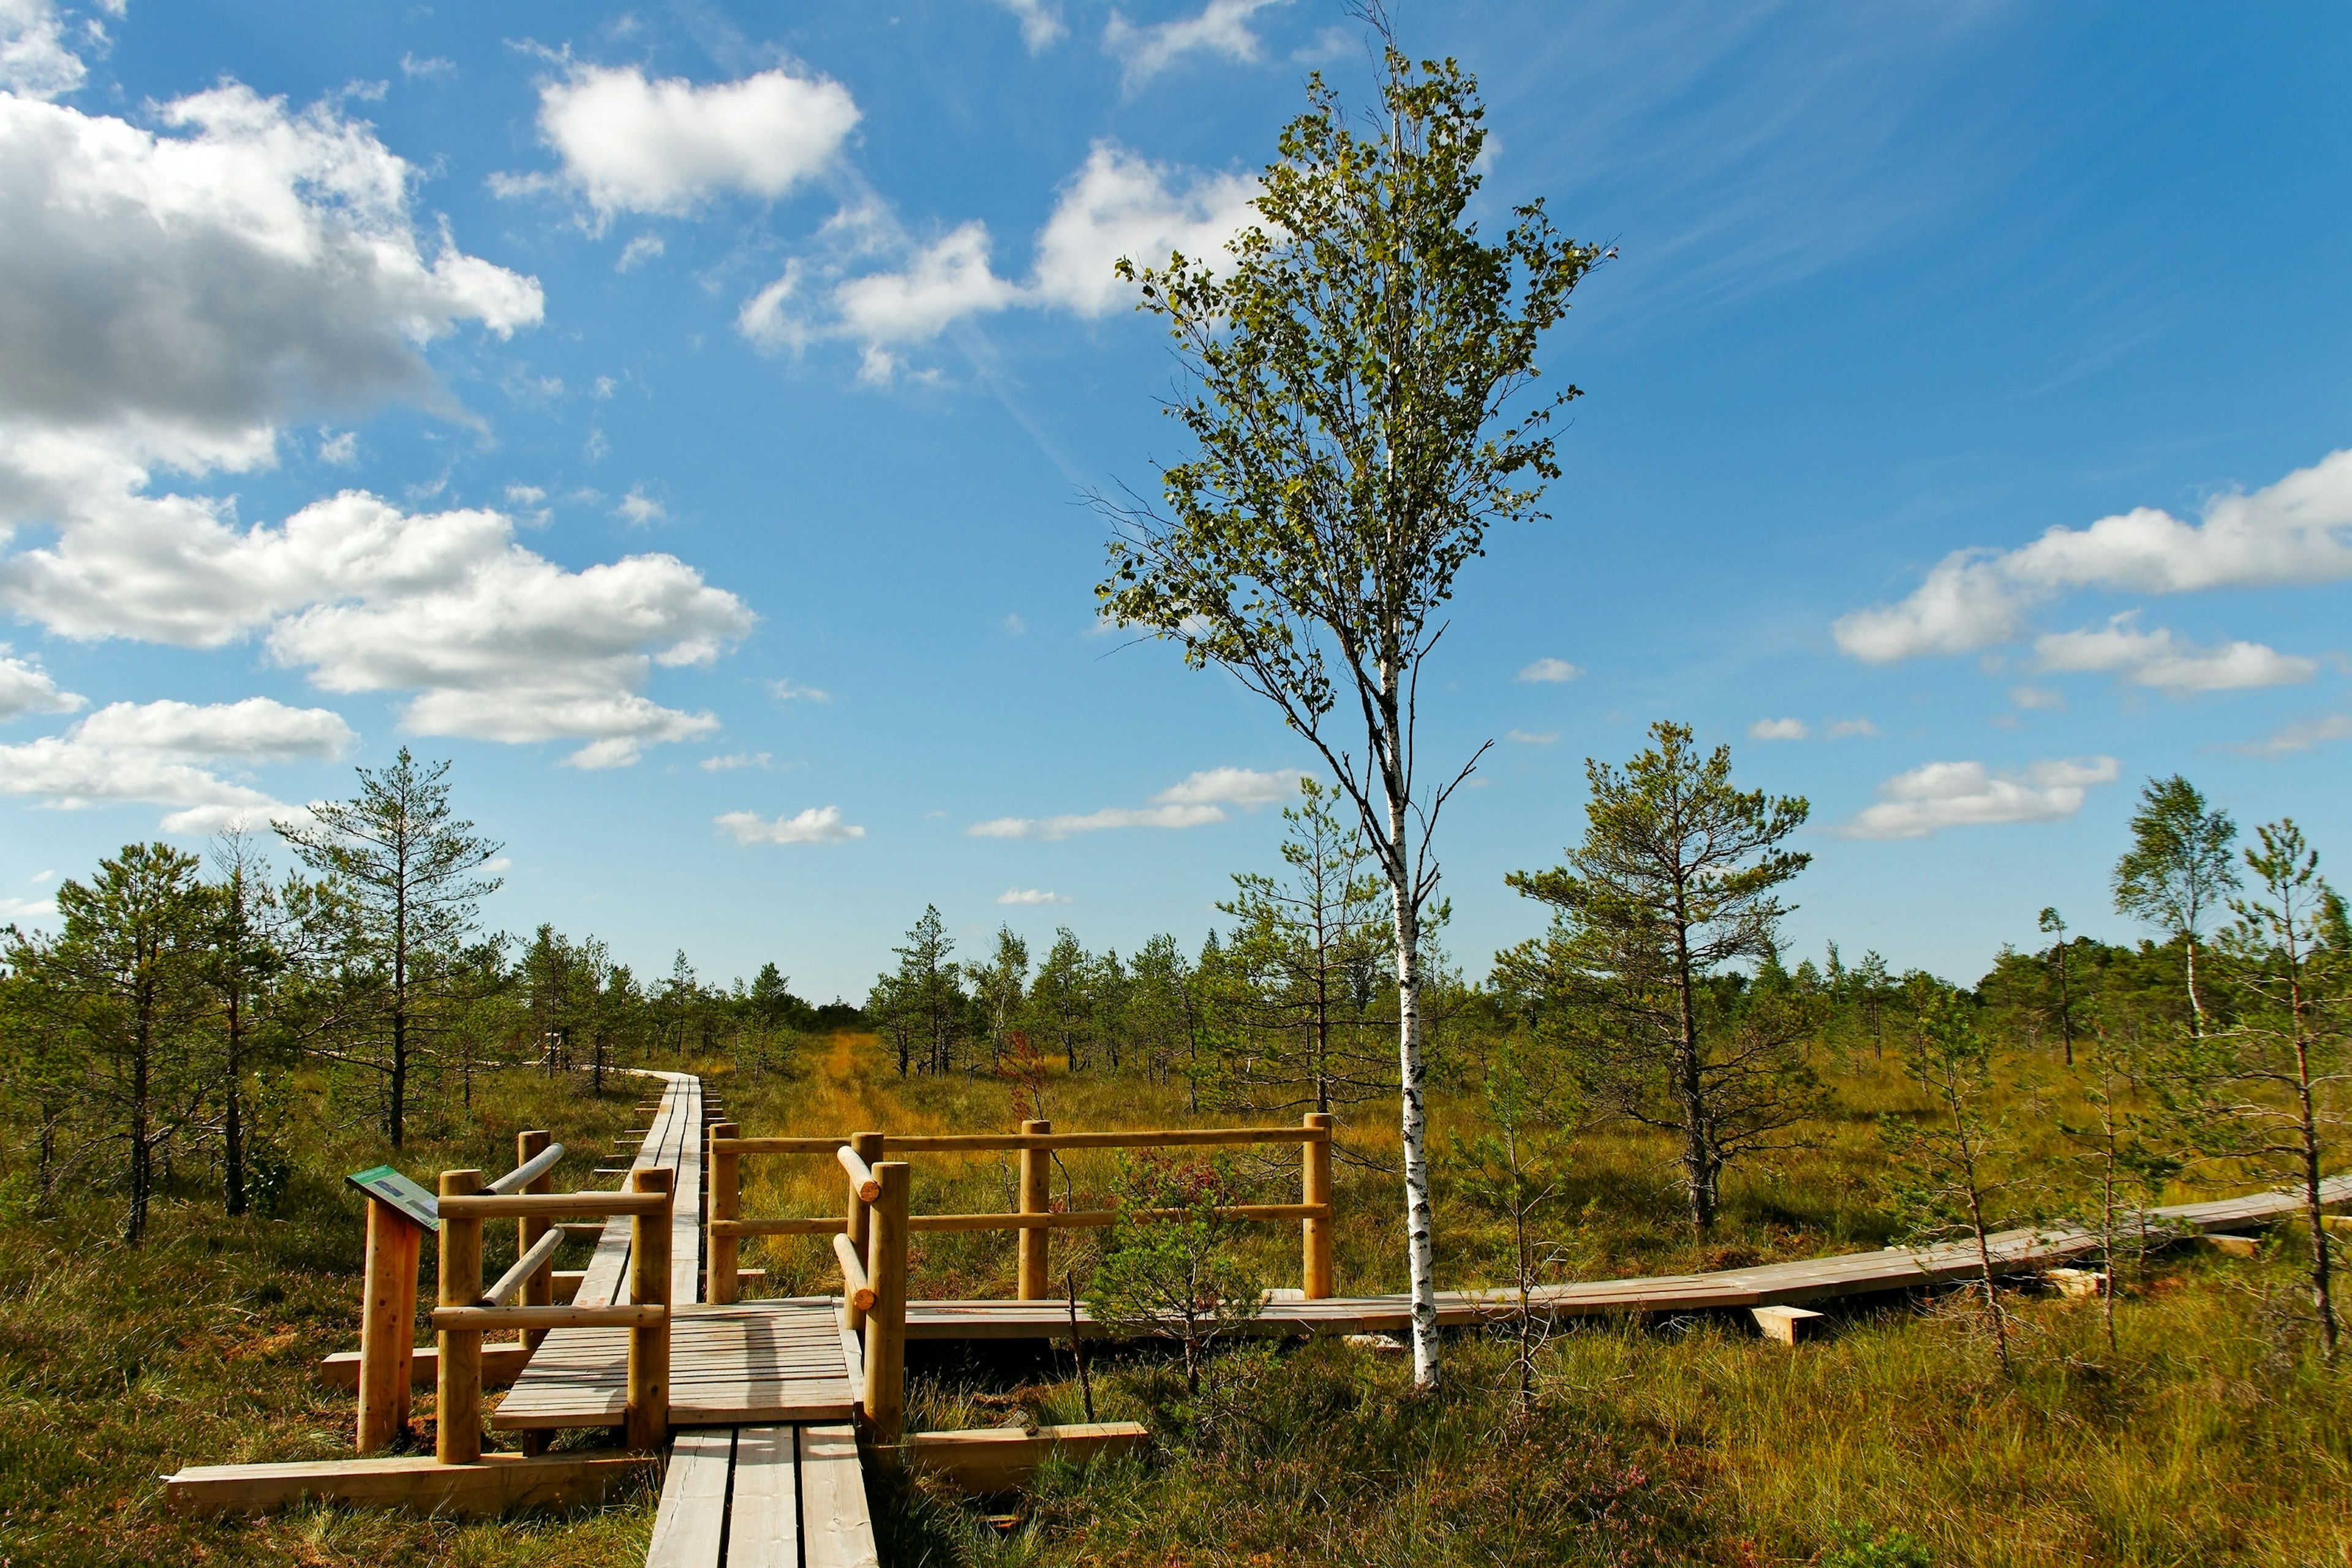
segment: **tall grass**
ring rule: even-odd
[[[2352,1393],[2313,1357],[2297,1300],[2297,1242],[2283,1234],[2254,1261],[2178,1257],[2133,1289],[2111,1353],[2090,1305],[2021,1298],[2019,1373],[2000,1378],[1969,1314],[1925,1295],[1839,1308],[1832,1335],[1792,1352],[1763,1342],[1738,1318],[1571,1324],[1542,1349],[1533,1412],[1518,1409],[1507,1345],[1470,1334],[1450,1340],[1444,1393],[1417,1400],[1401,1358],[1341,1343],[1254,1344],[1220,1358],[1197,1401],[1160,1350],[1105,1347],[1095,1382],[1098,1415],[1146,1421],[1158,1439],[1147,1461],[1050,1474],[1032,1497],[971,1505],[922,1482],[874,1484],[890,1564],[1832,1563],[1836,1541],[1908,1532],[1941,1564],[2352,1564]],[[652,1499],[639,1495],[583,1518],[468,1524],[322,1509],[239,1523],[180,1521],[163,1511],[157,1477],[184,1464],[347,1454],[352,1400],[317,1384],[317,1359],[355,1343],[361,1208],[340,1178],[386,1152],[357,1130],[315,1131],[278,1217],[226,1221],[184,1169],[142,1251],[113,1243],[114,1201],[89,1194],[0,1231],[0,1563],[637,1563],[647,1542]],[[1801,1150],[1736,1173],[1717,1233],[1692,1239],[1661,1141],[1620,1130],[1579,1137],[1555,1168],[1547,1276],[1586,1279],[1732,1266],[1885,1245],[1874,1115],[1917,1104],[1900,1075],[1867,1063],[1836,1077],[1843,1109]],[[899,1081],[868,1037],[816,1040],[788,1071],[692,1061],[748,1133],[1008,1129],[1023,1112],[1006,1085],[979,1077]],[[582,1081],[513,1073],[483,1079],[471,1111],[442,1107],[397,1163],[421,1177],[459,1163],[504,1170],[519,1127],[549,1126],[576,1152],[559,1179],[586,1183],[642,1092],[624,1079],[599,1102]],[[909,1420],[934,1428],[1082,1419],[1068,1354],[1051,1346],[941,1347],[914,1346]],[[1350,1294],[1402,1289],[1401,1198],[1387,1107],[1364,1107],[1343,1122],[1337,1175],[1339,1289]],[[1507,1226],[1475,1202],[1447,1132],[1475,1131],[1477,1102],[1459,1095],[1436,1103],[1441,1276],[1446,1286],[1502,1283],[1511,1268]],[[1185,1114],[1178,1089],[1054,1078],[1045,1108],[1064,1130],[1233,1121]],[[913,1284],[926,1297],[1012,1293],[1009,1235],[919,1235]],[[931,1210],[1013,1207],[1011,1158],[915,1156],[917,1206]],[[828,1160],[751,1161],[747,1214],[833,1214],[843,1184]],[[776,1294],[831,1293],[838,1277],[816,1241],[775,1237],[746,1249]],[[1116,1157],[1087,1152],[1056,1169],[1055,1194],[1094,1207],[1118,1194]],[[2039,1073],[2019,1092],[2041,1153],[2059,1152],[2048,1111],[2067,1100],[2058,1075]],[[1267,1224],[1249,1237],[1267,1279],[1297,1281],[1297,1227]],[[1296,1193],[1296,1151],[1271,1150],[1252,1176],[1270,1199]],[[1057,1232],[1055,1267],[1086,1281],[1098,1237]],[[491,1227],[491,1272],[512,1254],[508,1227]]]

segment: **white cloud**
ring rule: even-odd
[[[2221,495],[2207,502],[2194,525],[2152,507],[2102,518],[2083,531],[2053,526],[2030,544],[2007,552],[1974,548],[1954,552],[1932,569],[1920,587],[1901,602],[1853,612],[1835,622],[1832,632],[1844,653],[1873,663],[1970,651],[2020,637],[2032,606],[2066,591],[2089,588],[2156,594],[2312,584],[2352,576],[2352,451],[2343,449],[2256,492]]]
[[[355,429],[331,436],[323,435],[317,449],[318,461],[334,467],[351,467],[358,461],[358,435]]]
[[[1104,48],[1123,62],[1126,86],[1139,86],[1185,56],[1195,53],[1217,54],[1237,61],[1251,62],[1260,58],[1260,41],[1247,24],[1257,12],[1287,0],[1210,0],[1197,15],[1149,26],[1137,26],[1115,10],[1105,29]]]
[[[995,900],[997,905],[1028,907],[1069,904],[1073,900],[1065,895],[1044,889],[1009,889]]]
[[[522,507],[536,507],[545,500],[547,492],[541,488],[524,484],[509,484],[504,491],[507,500]]]
[[[1795,718],[1759,720],[1749,725],[1747,732],[1750,738],[1760,742],[1800,741],[1810,738],[1811,729],[1802,720]]]
[[[1159,805],[1232,805],[1248,808],[1297,798],[1303,773],[1293,768],[1261,771],[1225,766],[1192,773],[1180,783],[1153,795],[1152,802]]]
[[[45,100],[75,90],[85,79],[86,68],[80,58],[66,47],[61,20],[47,0],[0,0],[0,88],[29,99]]]
[[[805,701],[823,704],[831,701],[831,694],[825,690],[796,683],[787,679],[779,679],[766,683],[772,697],[779,701]]]
[[[643,494],[641,486],[634,486],[614,508],[614,515],[635,526],[644,527],[666,520],[666,510],[659,501]]]
[[[445,79],[455,75],[457,68],[453,60],[440,57],[417,57],[412,52],[404,52],[399,63],[404,76],[411,80]]]
[[[972,219],[917,253],[904,270],[877,272],[848,279],[836,287],[833,297],[844,331],[869,344],[926,341],[960,318],[1005,308],[1020,300],[1021,289],[993,274],[989,260],[990,242],[985,224]]]
[[[62,713],[75,711],[86,705],[86,698],[62,690],[50,675],[37,663],[9,656],[7,645],[0,643],[0,723],[33,713]]]
[[[1064,184],[1053,212],[1036,237],[1031,276],[1022,283],[995,272],[987,226],[971,220],[925,244],[901,235],[887,210],[871,204],[845,210],[826,226],[827,256],[791,258],[779,277],[748,299],[738,312],[738,331],[757,347],[772,352],[797,352],[820,339],[847,339],[864,345],[864,377],[886,381],[897,369],[896,347],[928,342],[959,321],[1014,308],[1066,310],[1085,318],[1097,318],[1133,300],[1135,291],[1114,277],[1114,263],[1124,255],[1140,264],[1163,264],[1175,249],[1193,259],[1222,258],[1227,240],[1252,222],[1255,176],[1204,174],[1152,163],[1109,142],[1097,142],[1086,161]]]
[[[1000,624],[1008,637],[1019,637],[1024,635],[1028,628],[1025,620],[1017,613],[1009,613]]]
[[[1147,160],[1106,140],[1094,142],[1086,163],[1065,184],[1054,210],[1038,237],[1032,287],[1034,299],[1096,319],[1133,301],[1134,289],[1116,278],[1113,266],[1122,256],[1142,266],[1164,266],[1174,250],[1194,261],[1221,259],[1228,241],[1256,219],[1252,203],[1261,189],[1256,175],[1192,173]]]
[[[1876,726],[1864,716],[1833,721],[1826,728],[1825,734],[1829,739],[1857,738],[1875,738],[1881,733]]]
[[[1001,6],[1019,20],[1024,43],[1031,54],[1039,54],[1066,35],[1068,30],[1058,7],[1044,0],[997,0]]]
[[[661,257],[666,251],[665,242],[659,236],[648,233],[636,236],[627,242],[615,262],[615,270],[626,274],[644,263]]]
[[[772,765],[770,753],[762,752],[754,753],[743,752],[710,756],[700,760],[697,765],[700,770],[709,772],[731,771],[747,767],[766,770]]]
[[[2248,689],[2304,682],[2315,674],[2316,662],[2307,658],[2284,655],[2263,645],[2242,640],[2207,648],[2176,637],[2167,627],[2142,632],[2132,625],[2133,612],[2115,616],[2105,627],[2041,636],[2033,644],[2039,668],[2046,672],[2111,673],[2130,683],[2158,689],[2175,697],[2205,691]]]
[[[2282,756],[2307,751],[2320,744],[2352,738],[2352,714],[2336,713],[2286,724],[2259,741],[2233,746],[2228,749],[2245,754],[2263,756]]]
[[[1141,827],[1181,830],[1226,821],[1225,805],[1250,809],[1296,797],[1302,773],[1296,770],[1258,771],[1228,766],[1198,772],[1151,797],[1151,804],[1141,807],[1112,807],[1084,814],[1065,814],[1044,818],[1003,817],[973,824],[966,829],[967,836],[993,838],[1058,840],[1083,833]]]
[[[1066,814],[1041,819],[1004,817],[974,824],[965,831],[973,837],[1058,840],[1083,833],[1139,827],[1182,829],[1226,821],[1225,812],[1212,805],[1169,805],[1137,808],[1108,808],[1087,814]]]
[[[838,807],[830,805],[821,808],[808,808],[793,816],[765,819],[748,810],[727,813],[714,819],[717,826],[732,837],[739,845],[768,844],[778,845],[832,843],[861,839],[866,835],[864,826],[843,824]]]
[[[0,602],[71,637],[121,637],[211,647],[261,630],[275,661],[309,669],[311,681],[328,691],[412,690],[402,722],[411,731],[522,742],[572,737],[598,743],[573,759],[582,766],[634,762],[642,745],[705,736],[719,726],[713,716],[663,708],[638,694],[654,668],[708,665],[751,627],[750,609],[670,554],[635,555],[572,573],[514,543],[511,521],[488,510],[412,515],[366,492],[348,491],[304,509],[279,527],[232,528],[211,505],[177,499],[66,530],[54,546],[0,558]]]
[[[13,923],[18,921],[45,922],[54,919],[58,912],[54,900],[26,900],[14,897],[0,897],[0,922]]]
[[[562,178],[605,217],[621,211],[677,216],[725,190],[772,200],[826,169],[861,117],[849,91],[833,79],[772,69],[735,81],[697,86],[682,79],[649,80],[639,68],[574,67],[565,78],[541,86],[539,121],[543,141],[562,158]],[[516,194],[543,183],[527,178],[501,180],[496,188]]]
[[[1531,731],[1517,729],[1507,731],[1507,738],[1516,743],[1538,745],[1546,745],[1556,743],[1559,738],[1559,731]]]
[[[1543,658],[1536,660],[1522,668],[1514,678],[1517,681],[1531,683],[1564,683],[1575,680],[1585,673],[1581,668],[1563,659],[1556,658]]]
[[[329,760],[342,754],[355,737],[340,716],[323,709],[298,710],[260,697],[235,703],[200,706],[173,701],[112,704],[88,716],[62,734],[0,748],[0,795],[38,798],[50,806],[72,810],[108,802],[142,802],[176,807],[162,820],[165,831],[194,834],[299,814],[256,787],[220,775],[216,763],[248,765]]]
[[[2100,756],[2082,760],[2035,762],[2021,773],[1994,773],[1979,762],[1932,763],[1897,775],[1878,786],[1879,802],[1866,808],[1840,829],[1842,837],[1870,839],[1919,838],[1952,826],[2062,820],[2078,813],[2088,787],[2114,782],[2120,769],[2115,758]]]
[[[2052,689],[2026,685],[2021,685],[2011,689],[2010,695],[2011,700],[2018,708],[2028,710],[2062,710],[2067,707],[2066,700],[2063,694]]]
[[[144,484],[143,465],[163,462],[187,470],[255,467],[274,455],[274,423],[298,403],[359,405],[386,397],[439,398],[416,347],[471,320],[503,336],[542,317],[538,282],[457,250],[445,236],[430,258],[420,247],[410,210],[411,169],[362,125],[320,104],[299,112],[230,83],[161,106],[156,117],[180,135],[157,135],[116,119],[0,95],[0,515],[21,521],[72,510],[91,483],[118,495]]]

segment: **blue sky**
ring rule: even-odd
[[[1015,0],[787,6],[0,5],[0,915],[38,921],[53,883],[134,837],[198,843],[223,822],[338,794],[403,745],[452,762],[459,807],[509,847],[490,924],[595,933],[647,971],[680,947],[717,979],[775,960],[806,995],[857,995],[927,901],[971,950],[1000,922],[1129,950],[1162,928],[1197,942],[1232,872],[1270,863],[1285,774],[1311,757],[1236,685],[1094,624],[1103,531],[1078,499],[1181,456],[1162,341],[1108,276],[1120,251],[1214,247],[1317,68],[1360,100],[1370,79],[1360,34],[1333,5]],[[2294,814],[2327,855],[2346,854],[2352,416],[2347,15],[2338,6],[1403,5],[1404,42],[1478,74],[1493,129],[1484,216],[1539,195],[1563,231],[1618,247],[1547,349],[1548,372],[1581,386],[1544,522],[1506,531],[1467,575],[1426,697],[1433,756],[1497,742],[1442,833],[1456,958],[1471,971],[1540,923],[1501,876],[1552,861],[1580,829],[1584,757],[1625,758],[1661,716],[1733,744],[1740,777],[1813,803],[1792,938],[1971,977],[2053,902],[2084,931],[2122,937],[2105,887],[2138,781],[2182,770],[2247,823]]]

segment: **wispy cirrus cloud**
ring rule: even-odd
[[[1258,771],[1229,766],[1198,772],[1153,796],[1148,805],[1036,817],[1005,816],[971,824],[965,831],[973,837],[1055,841],[1087,833],[1137,828],[1183,830],[1227,821],[1226,805],[1250,809],[1295,797],[1303,773],[1296,770]]]
[[[1069,904],[1073,901],[1069,897],[1051,890],[1015,888],[1007,889],[994,900],[997,905],[1010,907],[1037,907]]]
[[[766,818],[748,810],[725,813],[713,819],[716,826],[740,846],[829,844],[858,840],[866,837],[866,827],[845,823],[838,806],[805,808],[795,816]]]

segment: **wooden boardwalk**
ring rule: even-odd
[[[674,1441],[646,1562],[649,1568],[879,1568],[855,1432],[847,1424],[748,1426],[683,1432]]]
[[[854,1399],[834,1300],[800,1300],[680,1308],[672,1319],[668,1419],[673,1427],[844,1421],[850,1418]],[[614,1426],[623,1419],[628,1330],[607,1328],[555,1331],[533,1357],[489,1422],[495,1431]]]

